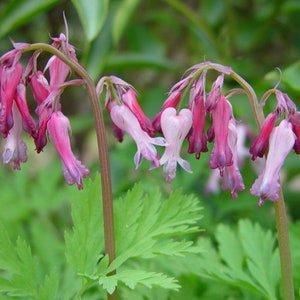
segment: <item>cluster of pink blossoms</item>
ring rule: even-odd
[[[200,158],[201,153],[208,151],[208,142],[214,142],[208,165],[214,172],[214,179],[217,170],[222,182],[222,190],[230,190],[232,198],[237,198],[238,192],[244,190],[245,186],[239,169],[244,156],[252,155],[252,161],[259,157],[264,159],[264,168],[251,188],[250,193],[260,197],[259,206],[267,199],[274,201],[278,200],[280,188],[279,173],[286,157],[293,148],[298,155],[300,151],[300,114],[291,99],[276,88],[268,91],[264,96],[261,105],[273,92],[277,100],[277,105],[274,111],[268,115],[258,136],[254,141],[248,153],[239,134],[241,126],[235,119],[229,97],[237,92],[236,88],[225,95],[222,91],[224,77],[232,75],[232,68],[206,62],[192,66],[184,78],[173,86],[159,113],[151,121],[143,112],[136,99],[136,92],[130,84],[114,76],[102,77],[95,88],[99,96],[106,88],[105,107],[110,114],[114,127],[114,132],[121,143],[124,133],[128,133],[137,144],[137,151],[133,159],[137,169],[144,158],[151,162],[151,168],[163,167],[165,177],[168,182],[175,178],[178,163],[186,172],[193,173],[189,162],[180,157],[183,141],[188,140],[188,152],[195,154],[196,159]],[[69,120],[61,111],[60,97],[65,87],[72,85],[84,84],[83,79],[65,81],[71,70],[65,63],[56,56],[51,57],[43,71],[38,70],[37,62],[40,52],[35,51],[25,68],[20,62],[21,54],[31,46],[25,43],[14,43],[14,49],[0,57],[0,131],[5,142],[2,158],[4,163],[13,163],[14,169],[20,169],[20,163],[27,161],[27,148],[22,138],[22,130],[26,131],[34,140],[37,153],[41,152],[47,143],[47,133],[61,158],[63,174],[68,184],[76,184],[80,190],[83,186],[81,180],[89,175],[89,171],[72,153],[69,134],[71,129]],[[52,46],[77,63],[74,47],[69,44],[66,36],[62,34],[57,38],[53,38]],[[211,68],[220,74],[216,79],[208,93],[205,89],[207,72]],[[35,110],[37,121],[32,117],[27,102],[27,87],[29,87],[37,105]],[[156,146],[166,147],[163,156],[159,157]],[[189,98],[185,108],[180,108],[185,98]],[[49,72],[49,81],[44,75]]]
[[[218,176],[222,182],[222,189],[231,191],[232,198],[237,198],[238,192],[244,190],[245,186],[239,168],[244,157],[249,155],[245,150],[245,146],[241,144],[239,131],[241,126],[234,117],[232,107],[227,96],[221,92],[225,75],[230,75],[232,71],[230,67],[225,67],[208,62],[204,62],[189,69],[189,75],[173,86],[159,113],[151,120],[144,114],[136,99],[136,93],[132,86],[117,77],[102,77],[97,86],[99,96],[106,87],[105,107],[110,114],[114,127],[114,132],[120,142],[123,140],[123,134],[128,133],[137,144],[137,151],[133,159],[137,169],[143,158],[151,162],[151,168],[163,166],[164,173],[167,181],[172,181],[176,175],[177,163],[187,172],[192,173],[191,165],[181,157],[181,148],[185,139],[189,142],[188,152],[195,154],[196,159],[200,158],[201,152],[208,152],[207,144],[213,141],[213,146],[210,156],[209,165],[212,170],[218,170]],[[264,162],[264,169],[252,186],[250,193],[260,197],[259,205],[263,204],[266,199],[276,202],[280,190],[279,173],[287,154],[294,148],[296,153],[300,153],[300,114],[289,97],[278,90],[274,89],[265,94],[275,93],[278,103],[276,109],[267,118],[259,135],[254,141],[250,149],[253,161],[258,157],[264,157],[268,148],[268,154]],[[207,94],[205,90],[207,70],[212,69],[220,73]],[[190,93],[187,107],[179,109],[186,94]],[[159,156],[155,146],[164,146],[165,150],[161,158]],[[226,95],[234,95],[235,90],[231,90]],[[275,126],[276,121],[282,119],[278,126]],[[288,112],[286,120],[284,112]]]
[[[73,154],[71,148],[69,135],[70,129],[70,123],[67,117],[61,112],[60,96],[66,86],[77,84],[81,84],[83,80],[75,80],[65,81],[70,72],[70,68],[56,56],[51,56],[43,72],[37,69],[37,60],[40,53],[38,50],[33,54],[25,68],[23,66],[20,61],[23,52],[31,45],[23,43],[14,43],[14,49],[0,57],[0,131],[5,141],[4,150],[2,156],[3,163],[12,163],[14,169],[20,169],[20,162],[27,162],[27,149],[26,145],[22,139],[22,131],[25,130],[34,139],[37,153],[41,152],[47,143],[47,132],[51,139],[62,161],[62,170],[65,178],[68,184],[72,184],[76,183],[80,190],[82,187],[82,179],[88,176],[89,171]],[[69,44],[65,35],[61,34],[58,38],[54,38],[52,46],[58,49],[73,60],[77,61],[73,45]],[[33,96],[37,105],[35,111],[38,120],[37,121],[31,116],[27,101],[27,87],[30,87]],[[49,82],[44,75],[49,70]]]

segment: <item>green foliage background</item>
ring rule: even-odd
[[[66,185],[61,174],[59,161],[49,143],[43,153],[35,155],[33,142],[28,139],[29,159],[20,172],[12,172],[8,166],[0,167],[0,299],[105,299],[105,289],[111,292],[115,285],[120,284],[120,299],[280,299],[278,252],[276,248],[275,223],[272,204],[267,203],[261,208],[256,207],[257,199],[245,191],[234,202],[227,193],[208,195],[204,190],[209,176],[208,155],[204,153],[198,162],[193,156],[182,155],[191,163],[193,174],[188,174],[179,169],[173,184],[165,184],[161,169],[149,171],[149,165],[145,161],[139,170],[134,170],[133,157],[136,147],[127,136],[121,145],[113,139],[109,117],[106,115],[114,193],[116,201],[116,223],[119,252],[115,264],[120,272],[114,277],[108,278],[107,258],[103,254],[103,238],[100,202],[95,195],[99,186],[97,154],[90,107],[84,88],[67,88],[62,97],[63,110],[72,120],[74,150],[90,168],[92,181],[86,180],[83,193]],[[11,49],[10,38],[18,42],[49,42],[50,38],[64,32],[63,11],[68,21],[70,43],[76,46],[78,58],[96,81],[100,76],[114,74],[133,84],[140,94],[139,100],[148,117],[153,117],[160,108],[170,87],[180,79],[184,71],[193,64],[206,60],[230,66],[252,85],[260,97],[266,89],[273,87],[280,77],[276,67],[282,70],[281,88],[299,105],[300,77],[300,50],[299,23],[300,3],[296,0],[275,1],[259,0],[198,0],[149,0],[145,1],[133,0],[76,0],[72,1],[2,0],[0,4],[0,54]],[[299,248],[300,244],[299,162],[298,157],[292,153],[285,162],[283,187],[289,215],[296,294],[300,296]],[[233,104],[236,117],[250,124],[253,132],[257,132],[245,98],[241,95]],[[247,190],[252,185],[256,175],[248,161],[242,170]],[[274,107],[270,101],[265,108],[266,112]],[[225,88],[233,85],[232,81],[225,81]],[[168,220],[176,220],[170,226]]]

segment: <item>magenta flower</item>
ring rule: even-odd
[[[261,130],[259,134],[251,146],[249,151],[252,155],[252,160],[255,160],[257,156],[259,157],[263,157],[265,153],[268,146],[269,140],[270,135],[274,127],[277,117],[276,113],[272,111],[267,117],[264,122]]]
[[[172,181],[175,178],[176,174],[177,163],[185,170],[190,173],[192,173],[192,171],[189,163],[180,157],[180,151],[184,140],[192,126],[192,112],[188,109],[183,109],[177,114],[175,108],[169,107],[164,110],[161,117],[161,125],[162,131],[166,140],[166,146],[165,151],[159,162],[162,165],[164,165],[164,171],[166,178],[168,182]]]
[[[235,120],[232,118],[229,123],[228,132],[228,145],[232,153],[233,161],[232,165],[228,166],[225,166],[224,170],[224,174],[222,178],[222,190],[231,190],[231,195],[233,199],[237,198],[237,192],[245,189],[245,188],[241,174],[239,170],[239,166],[238,137],[237,126],[236,128]]]
[[[200,152],[208,152],[207,143],[207,138],[204,131],[206,115],[205,104],[205,79],[206,78],[202,77],[194,82],[194,86],[191,91],[189,105],[190,110],[192,111],[193,119],[193,124],[191,132],[188,137],[189,144],[188,153],[195,153],[195,156],[198,160],[200,157]]]
[[[0,119],[0,130],[4,139],[8,134],[13,125],[14,122],[12,114],[12,108],[13,102],[17,92],[17,87],[20,82],[22,77],[22,73],[23,69],[21,64],[17,62],[17,63],[11,65],[1,64],[0,69],[1,69],[0,73],[1,77],[0,79],[1,87],[0,98],[1,102]]]
[[[219,100],[212,111],[212,123],[215,141],[214,146],[212,150],[209,163],[210,163],[210,168],[214,169],[219,168],[221,177],[223,175],[223,171],[225,166],[229,166],[233,164],[232,156],[232,152],[228,144],[228,131],[229,121],[232,116],[232,109],[230,104],[222,94]]]
[[[18,83],[17,90],[15,100],[17,106],[20,113],[22,117],[22,123],[23,129],[31,135],[31,137],[36,138],[36,125],[34,120],[30,113],[29,108],[27,103],[26,92],[26,87],[24,83],[20,83],[19,85]]]
[[[295,136],[292,130],[292,125],[286,120],[282,120],[278,126],[274,128],[270,136],[269,149],[268,155],[266,161],[265,167],[263,171],[256,180],[249,192],[253,195],[259,196],[260,198],[258,205],[260,206],[264,204],[265,200],[268,199],[272,201],[277,201],[279,196],[278,195],[280,188],[279,176],[280,170],[283,164],[286,157],[293,147],[295,142]]]
[[[79,189],[83,189],[82,179],[89,175],[89,170],[78,160],[76,158],[72,152],[70,144],[69,133],[71,129],[70,124],[68,118],[64,116],[62,112],[58,111],[59,112],[53,112],[48,122],[47,127],[48,132],[51,139],[52,140],[57,152],[61,159],[62,163],[62,171],[64,176],[67,183],[71,185],[76,183]]]
[[[2,157],[2,161],[6,164],[12,161],[13,165],[13,169],[20,169],[20,163],[27,162],[27,147],[22,138],[22,118],[19,112],[15,103],[13,103],[12,112],[14,120],[14,124],[7,136]]]
[[[165,146],[165,139],[158,137],[154,138],[150,137],[148,133],[142,129],[140,124],[137,118],[129,108],[125,105],[120,105],[116,103],[111,102],[110,113],[111,118],[113,122],[117,128],[129,134],[135,142],[137,146],[137,151],[134,157],[134,161],[137,169],[142,161],[143,157],[152,163],[151,168],[159,167],[159,160],[157,151],[154,145]]]

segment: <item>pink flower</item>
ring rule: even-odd
[[[166,140],[166,146],[165,151],[159,162],[162,165],[164,165],[164,171],[167,182],[171,181],[175,178],[176,174],[177,163],[185,170],[190,173],[192,172],[189,163],[180,157],[180,152],[183,141],[191,128],[192,124],[192,112],[188,109],[183,109],[177,114],[175,108],[169,107],[164,110],[161,117],[161,125],[162,131]]]
[[[15,100],[16,103],[19,111],[22,117],[23,122],[22,120],[23,129],[27,132],[34,138],[36,138],[36,126],[35,122],[30,113],[29,108],[27,103],[26,92],[26,88],[25,84],[21,83],[17,85],[17,90]]]
[[[261,130],[259,134],[251,146],[249,151],[252,155],[252,160],[255,160],[257,156],[259,157],[263,157],[265,153],[268,146],[269,138],[272,131],[274,127],[277,117],[275,112],[273,112],[268,115],[264,122]]]
[[[175,90],[171,92],[170,93],[168,97],[165,101],[160,111],[154,118],[152,122],[154,128],[156,132],[161,132],[161,116],[163,112],[166,108],[171,107],[175,108],[180,101],[181,100],[182,92],[179,90]]]
[[[222,73],[223,74],[219,75],[213,84],[213,85],[210,92],[209,93],[206,102],[206,111],[210,112],[213,109],[220,98],[224,80],[224,74]]]
[[[206,115],[205,104],[205,90],[204,86],[206,82],[202,76],[201,78],[195,81],[194,85],[195,85],[191,92],[190,98],[189,107],[192,112],[193,116],[193,124],[192,128],[191,133],[188,137],[189,144],[188,153],[195,153],[195,156],[198,160],[200,157],[200,152],[208,152],[207,143],[207,138],[204,131]]]
[[[236,126],[235,121],[234,119],[231,119],[229,123],[228,140],[228,145],[232,153],[233,159],[233,163],[229,166],[225,166],[224,171],[224,175],[222,178],[222,189],[225,190],[231,190],[231,195],[233,199],[237,198],[237,192],[240,191],[244,190],[245,188],[241,174],[239,170],[239,166],[238,164],[239,160],[238,145],[238,134]]]
[[[155,138],[150,137],[148,133],[142,129],[140,124],[137,118],[129,108],[125,105],[120,105],[116,103],[111,103],[110,111],[110,115],[113,122],[117,128],[126,132],[130,135],[135,142],[137,146],[137,151],[134,157],[134,161],[137,169],[141,163],[143,157],[152,163],[152,167],[159,167],[159,160],[157,151],[154,145],[165,146],[165,140],[159,137]]]
[[[22,133],[22,118],[19,112],[15,103],[13,103],[12,110],[14,120],[14,124],[7,136],[2,157],[3,163],[7,164],[12,161],[14,169],[20,169],[20,162],[27,162],[27,148],[24,142],[21,137]]]
[[[8,136],[9,131],[13,126],[12,107],[15,96],[17,91],[17,87],[20,82],[22,77],[22,73],[23,69],[21,64],[18,62],[12,65],[1,65],[1,73],[0,71],[1,76],[0,80],[1,86],[0,101],[1,99],[0,123],[0,130],[4,138]]]
[[[48,122],[47,127],[51,140],[52,140],[57,152],[61,159],[62,163],[62,168],[63,174],[67,183],[71,185],[76,183],[79,189],[83,189],[82,179],[89,175],[89,170],[78,160],[76,158],[72,152],[70,144],[69,133],[71,127],[68,118],[64,116],[62,112],[59,111],[52,113],[51,117]]]
[[[233,164],[232,156],[232,152],[228,144],[228,131],[229,121],[232,116],[232,109],[230,104],[222,94],[219,100],[212,111],[212,116],[213,128],[215,140],[214,147],[213,147],[209,162],[212,169],[219,168],[221,177],[223,175],[223,171],[225,166],[229,166]]]
[[[251,189],[250,188],[250,193],[253,195],[259,196],[260,198],[258,205],[262,206],[266,199],[273,201],[277,201],[280,189],[279,176],[280,170],[283,164],[286,157],[293,147],[295,142],[295,136],[292,130],[292,126],[287,120],[282,120],[278,126],[274,128],[271,134],[270,139],[269,146],[269,150],[264,170],[259,176],[254,183]]]

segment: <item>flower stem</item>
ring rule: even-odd
[[[287,215],[285,205],[284,196],[281,188],[279,195],[278,201],[274,202],[274,205],[276,224],[278,239],[278,244],[280,256],[281,268],[281,275],[283,300],[295,300],[293,277],[292,263],[290,246]],[[232,72],[231,75],[244,89],[248,97],[255,120],[258,128],[261,129],[264,120],[264,116],[262,108],[259,104],[255,93],[251,86],[242,78],[234,72]]]
[[[292,262],[290,250],[290,245],[288,229],[288,224],[286,215],[286,211],[283,193],[282,194],[282,189],[279,194],[279,198],[277,202],[274,202],[275,215],[276,219],[276,223],[278,235],[278,242],[280,255],[282,280],[282,294],[284,300],[295,300],[293,277]]]
[[[107,140],[103,115],[102,112],[102,108],[97,94],[95,85],[88,73],[81,65],[50,45],[41,43],[34,43],[23,51],[28,51],[39,50],[48,52],[56,56],[69,66],[80,78],[84,79],[89,97],[94,118],[95,130],[97,138],[98,152],[100,167],[102,190],[102,199],[103,211],[104,229],[105,251],[109,258],[109,264],[115,259],[115,243],[114,226],[113,203],[111,178]],[[112,300],[117,299],[117,293],[116,291],[112,294],[107,294],[107,299]],[[109,275],[116,274],[113,270]]]

